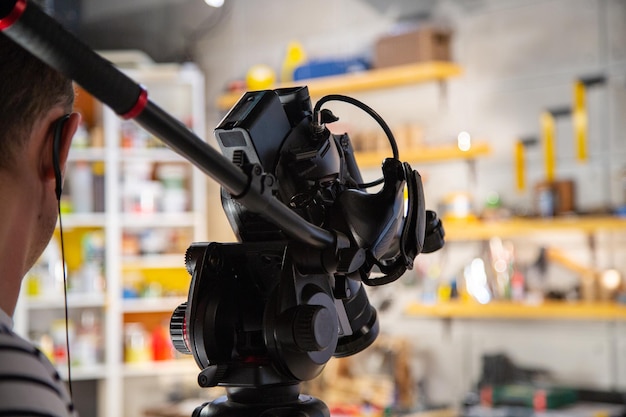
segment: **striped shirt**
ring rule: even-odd
[[[59,417],[77,416],[64,384],[56,370],[44,354],[27,341],[15,334],[12,330],[12,319],[0,308],[0,416]]]

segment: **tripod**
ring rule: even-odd
[[[351,295],[343,300],[334,301],[327,274],[301,273],[292,260],[290,244],[284,241],[268,242],[222,243],[193,243],[187,251],[187,268],[192,275],[188,302],[181,304],[172,315],[170,330],[175,347],[180,353],[192,354],[202,370],[198,377],[200,387],[226,386],[227,395],[197,407],[192,416],[293,416],[329,417],[328,407],[320,400],[300,393],[300,382],[314,379],[332,356],[347,356],[368,347],[378,335],[378,323],[375,310],[368,302],[363,286],[351,282],[345,291]],[[343,328],[337,318],[338,310],[351,319]]]

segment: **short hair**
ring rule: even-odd
[[[16,151],[25,145],[37,120],[55,106],[62,105],[68,113],[72,110],[74,99],[74,88],[71,80],[47,65],[32,55],[5,35],[0,32],[0,169],[4,169],[14,166]]]

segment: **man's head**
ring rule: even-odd
[[[31,133],[34,123],[52,108],[56,106],[62,106],[66,113],[71,113],[74,97],[74,91],[71,81],[30,54],[0,32],[0,125],[2,129],[0,133],[0,169],[8,168],[15,163],[16,150],[26,142]]]
[[[57,220],[56,171],[53,161],[53,142],[55,126],[59,120],[72,111],[74,96],[73,86],[70,80],[41,62],[0,32],[0,219],[0,307],[11,315],[17,299],[22,278],[41,254],[50,240]],[[60,172],[64,172],[72,137],[80,121],[80,115],[73,113],[64,123],[60,133],[58,164]]]

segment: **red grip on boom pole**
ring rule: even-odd
[[[9,27],[19,19],[23,13],[26,8],[27,4],[26,0],[17,0],[12,8],[7,15],[0,18],[0,31],[4,30]]]

